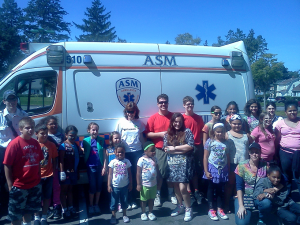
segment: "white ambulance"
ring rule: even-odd
[[[87,126],[92,121],[98,123],[100,127],[100,133],[105,134],[113,131],[118,119],[122,118],[124,106],[130,101],[136,102],[140,110],[140,117],[146,122],[149,117],[158,111],[156,99],[159,94],[164,93],[169,96],[169,110],[173,112],[184,112],[182,98],[188,95],[195,99],[195,112],[207,120],[212,106],[217,105],[224,109],[229,101],[235,100],[241,109],[249,99],[254,98],[254,90],[249,61],[243,41],[220,47],[196,46],[160,44],[106,43],[62,42],[45,47],[32,54],[20,63],[6,76],[0,82],[0,96],[8,89],[14,89],[19,97],[22,108],[35,120],[51,115],[57,116],[61,127],[64,128],[68,125],[75,125],[79,131],[78,135],[82,138],[87,132]]]

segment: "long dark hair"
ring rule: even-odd
[[[230,107],[228,106],[234,105],[236,108],[236,112],[237,110],[236,114],[239,114],[239,108],[236,102],[235,101],[231,101],[227,104],[225,112],[225,115],[229,115],[227,111],[227,109]]]
[[[172,146],[177,146],[183,144],[185,141],[185,133],[186,127],[185,127],[183,115],[180,113],[174,113],[171,118],[169,126],[167,133],[168,134],[167,137],[168,144]],[[182,125],[180,129],[178,130],[175,129],[173,125],[174,121],[179,117],[180,117],[182,121]]]
[[[251,116],[250,106],[255,103],[256,103],[258,108],[257,115],[259,116],[262,112],[261,106],[259,102],[255,99],[251,99],[248,101],[247,102],[244,108],[244,114],[249,117]]]

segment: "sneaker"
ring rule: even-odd
[[[126,223],[130,222],[130,220],[127,216],[123,216],[123,222]]]
[[[97,214],[101,214],[101,211],[99,206],[98,205],[94,205],[94,212]]]
[[[153,213],[149,213],[148,216],[148,218],[152,221],[157,219],[155,215]]]
[[[210,209],[208,213],[208,215],[210,218],[211,219],[215,221],[219,220],[216,214],[216,211],[212,209]]]
[[[191,194],[190,197],[190,205],[192,206],[196,201],[196,200],[193,194]]]
[[[74,207],[69,210],[72,218],[77,218],[79,216]]]
[[[54,213],[53,218],[55,220],[61,219],[62,215],[61,211],[62,211],[60,207],[58,207],[54,209]]]
[[[122,213],[123,211],[122,207],[121,209],[121,204],[119,202],[118,207],[118,212]]]
[[[258,225],[266,225],[260,218],[257,224]]]
[[[135,203],[134,202],[131,206],[132,209],[134,209],[138,208],[138,205]]]
[[[147,221],[148,219],[147,215],[145,214],[147,213],[142,213],[141,216],[141,220],[143,221]]]
[[[41,225],[48,225],[48,224],[47,220],[43,219],[41,221]]]
[[[203,198],[203,194],[198,191],[197,190],[194,194],[195,197],[197,201],[197,203],[199,206],[202,202]]]
[[[47,217],[48,219],[52,219],[54,216],[55,209],[51,210],[52,209],[48,208],[47,213]]]
[[[217,212],[217,214],[221,219],[226,220],[228,219],[228,216],[224,213],[223,209],[218,209]]]
[[[93,206],[89,206],[88,210],[88,214],[91,215],[92,215],[96,212],[95,211]]]
[[[34,225],[41,225],[41,221],[39,220],[34,220]]]
[[[161,201],[159,193],[158,195],[157,193],[154,201],[154,206],[158,207],[161,206]]]
[[[192,208],[186,208],[185,211],[184,221],[187,222],[191,220],[192,220],[193,213]]]
[[[177,205],[178,204],[177,199],[175,195],[171,195],[173,196],[170,196],[170,200],[172,204]]]
[[[181,205],[177,205],[177,207],[172,211],[171,215],[172,217],[176,216],[185,212],[184,206],[183,205],[179,206]]]
[[[111,217],[110,224],[116,224],[117,222],[116,217],[112,216]]]
[[[67,210],[67,211],[63,213],[63,217],[65,220],[69,220],[71,218],[71,214],[69,210]]]
[[[128,210],[132,209],[132,207],[129,203],[127,209]]]

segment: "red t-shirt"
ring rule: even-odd
[[[145,133],[153,132],[155,133],[160,132],[167,131],[169,126],[170,120],[173,114],[174,113],[169,112],[166,116],[162,115],[161,115],[158,113],[155,114],[150,117],[147,122]],[[155,145],[156,148],[163,148],[163,138],[154,138],[152,140]]]
[[[184,119],[184,123],[187,129],[188,127],[192,132],[194,136],[194,143],[195,145],[199,145],[202,144],[202,131],[204,124],[202,117],[196,114],[195,114],[192,116],[190,116],[183,114]]]
[[[57,148],[55,144],[47,140],[46,143],[39,143],[41,147],[42,151],[44,155],[44,159],[41,162],[41,176],[42,178],[49,177],[53,175],[53,162],[58,155],[58,153]]]
[[[29,189],[39,184],[41,179],[40,168],[40,162],[44,157],[40,146],[37,140],[33,139],[27,140],[24,139],[19,136],[10,142],[6,150],[4,159],[3,164],[8,165],[12,167],[13,182],[13,186],[22,189]]]

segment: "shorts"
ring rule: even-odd
[[[202,144],[198,145],[194,145],[194,150],[193,154],[195,165],[195,174],[201,177],[202,177],[204,169],[203,168],[203,163],[204,149]]]
[[[142,189],[140,193],[140,200],[143,201],[147,201],[151,199],[155,199],[157,190],[157,186],[156,185],[152,187],[148,187],[142,186]]]
[[[236,168],[238,165],[239,164],[230,163],[230,172],[234,172]]]
[[[160,173],[163,179],[165,179],[169,177],[169,172],[170,174],[169,168],[168,161],[167,163],[167,158],[168,154],[162,150],[157,148],[156,149],[156,155],[158,167]]]
[[[77,172],[66,172],[66,180],[62,181],[60,179],[60,172],[58,172],[59,180],[59,184],[62,185],[76,185],[77,183],[77,174],[78,176]]]
[[[46,199],[50,199],[52,195],[53,180],[53,176],[51,176],[49,177],[41,178],[41,182],[40,183],[42,187],[42,200]]]
[[[28,189],[20,189],[14,186],[12,188],[9,193],[8,214],[7,219],[11,221],[14,221],[21,220],[24,215],[27,214],[32,214],[39,211],[41,207],[41,200],[42,188],[41,184],[38,184],[38,185],[32,188]]]

